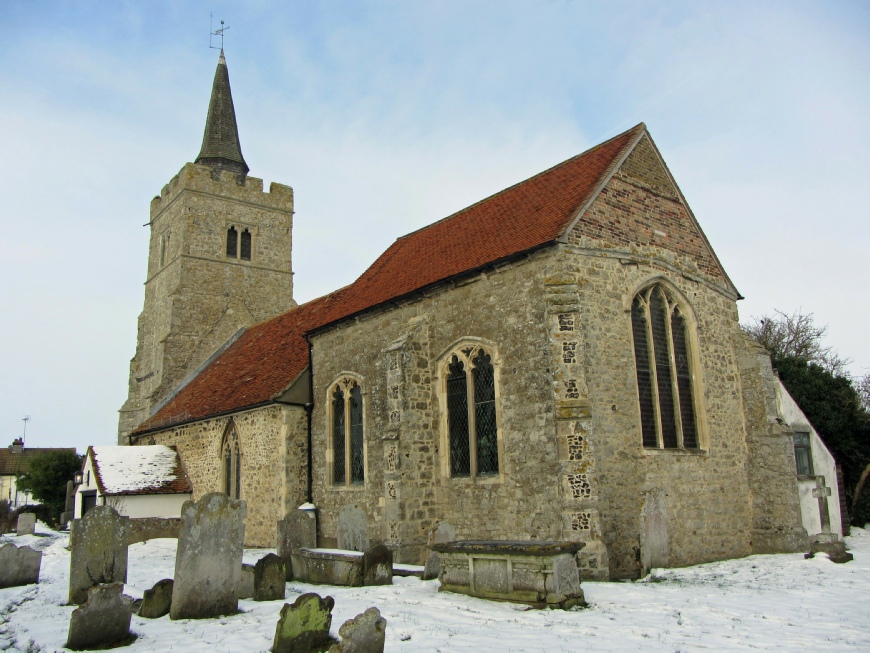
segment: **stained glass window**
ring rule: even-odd
[[[337,382],[332,392],[331,411],[331,437],[333,458],[332,481],[334,485],[363,484],[365,479],[364,422],[363,397],[360,385],[352,379],[344,378]]]

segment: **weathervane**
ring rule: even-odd
[[[210,42],[209,47],[213,49],[219,49],[213,45],[213,38],[216,36],[220,36],[221,41],[220,50],[223,50],[224,33],[226,29],[229,29],[229,26],[224,27],[224,22],[222,19],[220,22],[221,28],[212,31],[213,25],[213,16],[210,12]]]
[[[24,422],[24,426],[22,438],[22,444],[23,446],[25,440],[26,434],[26,428],[28,421],[32,418],[28,415],[27,415],[21,420]]]

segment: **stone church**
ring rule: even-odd
[[[293,301],[292,248],[293,189],[250,177],[240,146],[224,53],[220,53],[201,151],[151,202],[149,261],[136,353],[131,363],[128,400],[120,411],[119,443],[176,446],[197,497],[217,490],[248,501],[247,545],[274,546],[277,520],[306,500],[316,504],[320,545],[335,544],[337,514],[347,505],[357,506],[367,515],[370,541],[390,546],[399,562],[421,563],[432,531],[443,521],[454,526],[458,539],[570,540],[586,542],[579,559],[585,578],[635,578],[653,566],[678,566],[763,552],[802,550],[808,545],[799,509],[792,432],[776,415],[769,358],[738,327],[739,296],[643,124],[398,240],[351,285],[299,306]]]

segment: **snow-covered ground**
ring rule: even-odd
[[[837,566],[822,555],[808,561],[800,554],[758,556],[673,570],[656,570],[644,581],[616,583],[584,583],[589,609],[572,611],[528,610],[523,606],[486,601],[438,591],[438,582],[398,577],[389,587],[346,588],[287,583],[287,602],[292,602],[298,594],[313,591],[334,596],[333,636],[344,621],[375,605],[388,620],[386,651],[541,651],[546,653],[576,651],[725,651],[755,649],[785,651],[811,650],[816,651],[870,650],[870,531],[855,528],[847,543],[856,560]],[[40,584],[0,590],[0,650],[49,653],[63,650],[72,606],[67,606],[69,563],[66,534],[53,533],[40,525],[37,535],[2,538],[44,550]],[[168,616],[154,621],[133,616],[132,629],[139,637],[127,650],[203,653],[268,651],[283,601],[259,602],[244,600],[239,614],[221,619],[171,621]],[[175,540],[153,540],[130,547],[127,593],[137,598],[157,581],[174,575]],[[245,550],[245,562],[254,563],[267,550]]]

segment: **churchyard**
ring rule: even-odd
[[[356,587],[307,584],[292,579],[283,586],[284,598],[240,598],[236,614],[211,618],[130,617],[131,643],[120,650],[213,652],[268,651],[272,647],[278,621],[289,604],[311,605],[313,592],[333,604],[330,634],[338,640],[343,623],[376,607],[364,617],[370,625],[386,621],[386,651],[590,651],[795,650],[809,648],[818,651],[866,650],[870,639],[870,608],[865,595],[870,577],[870,531],[856,528],[846,542],[855,558],[847,564],[833,564],[823,553],[806,561],[802,554],[761,555],[679,569],[655,570],[643,581],[614,583],[587,582],[582,585],[589,607],[566,610],[544,610],[439,591],[439,581],[395,576],[391,584]],[[0,650],[35,653],[65,650],[74,606],[68,604],[71,592],[69,534],[51,531],[39,522],[33,535],[4,535],[0,554],[8,556],[29,547],[43,554],[37,583],[0,589]],[[118,605],[121,591],[136,600],[152,592],[167,594],[157,582],[176,577],[178,542],[174,539],[155,539],[128,546],[126,582],[101,586],[102,611]],[[275,550],[247,549],[242,552],[242,562],[256,569],[259,561],[262,575],[270,575],[275,587]]]

